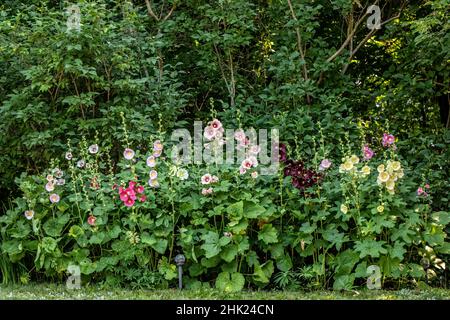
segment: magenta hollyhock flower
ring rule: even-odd
[[[374,155],[374,151],[366,144],[365,146],[364,144],[363,150],[363,154],[364,160],[370,160]]]
[[[141,202],[145,202],[146,200],[146,196],[145,195],[141,195],[139,198],[140,203]]]
[[[281,162],[285,162],[287,158],[287,156],[286,145],[281,143],[280,145],[279,143],[279,159]]]
[[[425,188],[428,189],[430,188],[430,185],[429,184],[425,184]]]
[[[125,206],[130,207],[132,207],[134,205],[135,201],[135,199],[130,198],[125,201],[124,202]]]
[[[419,196],[425,193],[424,189],[421,187],[420,186],[417,190],[417,195]]]
[[[395,137],[391,134],[385,133],[383,134],[382,143],[384,147],[386,147],[392,145],[395,141]]]
[[[126,192],[122,192],[118,195],[120,195],[120,200],[124,202],[127,200],[128,200],[129,197],[127,193]]]
[[[87,220],[87,221],[89,225],[94,226],[96,221],[96,217],[92,215],[90,215]]]
[[[137,193],[141,193],[141,195],[144,191],[144,187],[142,186],[137,186],[139,187],[135,187],[137,188],[135,189]]]
[[[130,190],[134,189],[137,183],[134,181],[129,181],[129,189],[132,189]]]

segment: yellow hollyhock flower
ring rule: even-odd
[[[347,160],[343,165],[344,170],[349,171],[353,169],[353,162],[352,162],[349,160]]]
[[[401,165],[399,161],[396,161],[392,162],[392,167],[394,171],[397,171],[401,169]]]
[[[399,179],[403,178],[404,174],[403,168],[402,170],[401,168],[397,174],[398,178],[401,178]]]
[[[382,182],[386,182],[388,181],[390,177],[388,173],[384,171],[380,173],[379,174],[378,179]]]
[[[395,182],[393,180],[389,179],[386,183],[386,188],[389,190],[394,190],[395,186]]]
[[[370,167],[366,165],[361,169],[361,172],[365,175],[369,175],[371,171]]]
[[[350,157],[350,161],[354,164],[355,164],[359,163],[360,159],[355,155],[353,155]]]
[[[341,204],[340,209],[341,212],[345,214],[348,212],[348,208],[345,204]]]
[[[382,205],[380,205],[377,207],[377,211],[380,213],[382,213],[384,210],[384,206]]]
[[[381,173],[385,171],[385,167],[384,164],[380,164],[377,168],[377,170],[380,174]]]

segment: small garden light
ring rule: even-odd
[[[182,267],[184,264],[186,260],[184,255],[183,254],[179,254],[175,256],[174,260],[177,266],[178,266],[179,284],[179,289],[182,289],[182,276],[183,270],[182,272]]]

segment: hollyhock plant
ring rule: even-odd
[[[145,195],[141,195],[139,198],[140,203],[141,202],[145,202],[146,200],[146,196]]]
[[[126,148],[123,153],[125,159],[130,160],[134,158],[135,154],[135,153],[132,149],[128,148]]]
[[[251,173],[251,177],[254,179],[256,179],[258,176],[258,172],[256,171],[254,171]]]
[[[211,188],[203,188],[201,192],[203,196],[209,195],[213,193],[213,189]]]
[[[282,143],[280,144],[279,145],[279,159],[281,162],[285,162],[287,160],[287,156],[286,145]]]
[[[366,144],[365,146],[364,144],[363,150],[363,154],[364,160],[370,160],[374,155],[374,151]]]
[[[382,139],[382,145],[385,147],[387,147],[395,143],[395,137],[391,134],[387,133],[384,133]]]
[[[210,122],[209,126],[213,128],[214,130],[218,130],[222,128],[222,124],[218,119],[214,119]]]
[[[46,179],[48,182],[53,182],[54,180],[54,176],[52,175],[48,175],[47,174]]]
[[[144,191],[144,187],[142,186],[137,186],[135,189],[137,193],[138,193],[142,194]]]
[[[95,226],[96,218],[95,216],[91,215],[90,215],[87,220],[88,224],[92,226]]]
[[[251,168],[253,166],[253,162],[249,159],[244,159],[241,164],[241,167],[247,170]]]
[[[243,167],[241,167],[239,168],[239,172],[241,175],[245,174],[247,170]]]
[[[125,206],[130,207],[132,207],[135,203],[135,199],[129,198],[125,201],[124,202]]]
[[[156,150],[153,152],[153,156],[156,158],[160,157],[162,153],[162,150]]]
[[[294,187],[304,192],[306,189],[311,187],[318,183],[322,179],[322,175],[317,172],[313,170],[307,169],[302,161],[287,160],[284,169],[284,176],[292,176],[292,183]]]
[[[211,178],[211,183],[217,183],[219,180],[220,179],[216,176],[214,174]]]
[[[65,159],[70,161],[71,159],[72,161],[73,156],[71,152],[66,152],[65,157]]]
[[[57,168],[56,168],[52,170],[53,175],[57,178],[62,178],[64,174],[64,173],[61,169]]]

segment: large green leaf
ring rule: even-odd
[[[241,273],[235,272],[232,273],[228,272],[221,272],[218,276],[215,283],[217,289],[218,289],[225,292],[236,292],[241,291],[244,287],[245,283],[245,279],[243,275]]]
[[[275,243],[278,241],[277,234],[278,236],[277,230],[271,225],[273,224],[265,224],[258,234],[258,240],[260,240],[267,244]]]

